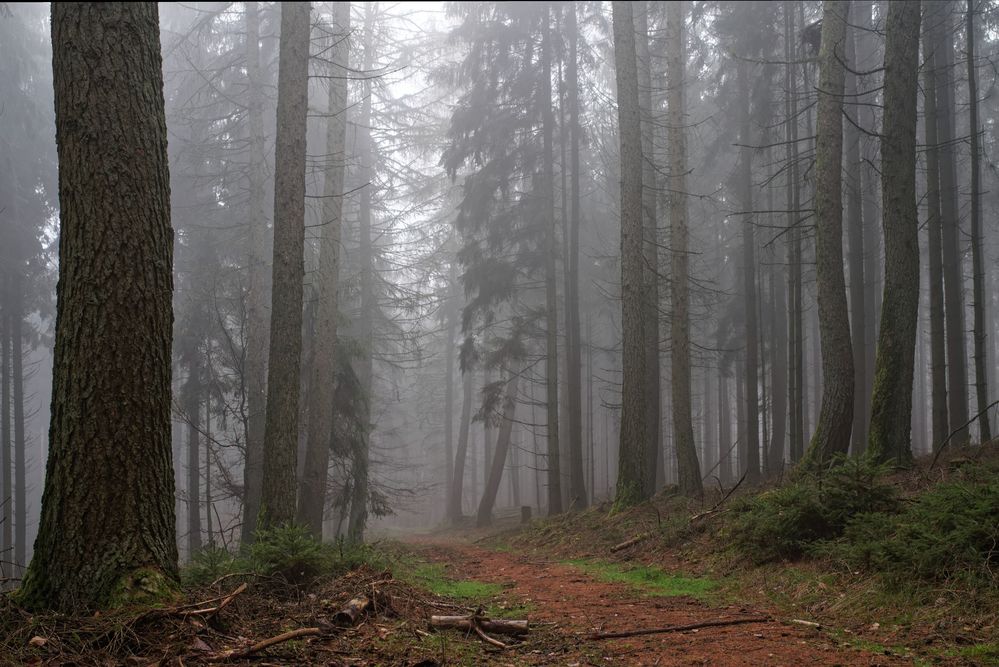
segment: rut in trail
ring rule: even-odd
[[[626,584],[601,582],[570,565],[546,559],[541,555],[491,551],[471,544],[453,541],[420,540],[412,543],[427,560],[444,564],[449,577],[503,585],[502,602],[508,605],[525,605],[530,609],[529,616],[534,629],[526,644],[493,655],[494,664],[519,665],[856,665],[882,665],[907,664],[902,658],[865,652],[839,644],[818,631],[773,620],[676,633],[658,634],[596,641],[587,637],[596,632],[621,632],[749,617],[772,617],[766,610],[737,606],[712,606],[689,597],[646,597]]]

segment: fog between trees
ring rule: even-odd
[[[205,548],[238,549],[262,529],[298,521],[319,538],[356,541],[450,524],[485,524],[529,506],[539,516],[606,502],[627,507],[671,486],[686,496],[827,466],[840,454],[902,465],[939,447],[992,439],[999,316],[995,164],[997,5],[989,1],[641,2],[56,4],[0,3],[0,136],[1,578],[21,581],[27,603],[64,609],[91,607],[177,577],[177,565]]]

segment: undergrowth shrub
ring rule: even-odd
[[[837,459],[830,468],[818,473],[803,473],[790,484],[745,500],[735,506],[735,517],[730,523],[730,538],[734,547],[756,563],[799,558],[815,543],[839,537],[853,517],[863,513],[896,511],[898,502],[894,489],[879,480],[888,470],[862,459]]]
[[[182,571],[182,578],[185,584],[196,586],[208,585],[226,575],[251,569],[247,563],[236,557],[225,548],[220,546],[209,546],[196,553],[192,560]]]
[[[255,538],[249,549],[249,561],[257,573],[276,578],[296,586],[303,586],[311,583],[320,576],[332,572],[335,558],[335,550],[329,545],[317,541],[305,527],[294,525],[289,525],[257,531]]]
[[[941,483],[917,498],[913,503],[897,514],[867,513],[855,516],[846,526],[842,538],[816,547],[815,552],[841,561],[857,569],[866,569],[877,572],[895,586],[917,579],[927,581],[949,581],[969,585],[999,587],[999,475],[982,468],[957,481]]]

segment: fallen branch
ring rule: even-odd
[[[215,616],[223,609],[230,604],[234,598],[247,590],[247,584],[243,583],[227,596],[225,596],[217,606],[183,611],[177,612],[181,617],[186,618],[193,616],[206,616],[210,618]]]
[[[767,622],[771,619],[764,617],[750,617],[744,618],[710,621],[686,625],[670,626],[657,628],[605,633],[593,633],[586,638],[592,640],[599,640],[630,637],[655,634],[681,632],[711,627],[719,627],[753,623]]]
[[[528,620],[493,619],[478,617],[475,622],[471,616],[443,616],[433,615],[430,621],[430,627],[438,629],[456,629],[466,631],[472,630],[474,625],[478,625],[483,631],[500,634],[515,635],[521,635],[529,633],[529,624]]]
[[[610,548],[610,552],[614,553],[628,548],[643,541],[652,535],[649,531],[638,535],[616,545]]]
[[[952,431],[937,448],[928,470],[932,470],[936,464],[940,455],[944,449],[950,442],[953,436],[962,431],[969,426],[976,420],[980,418],[983,414],[997,405],[999,405],[999,399],[989,405],[984,409],[975,414],[972,418]]]
[[[695,522],[705,519],[713,515],[722,513],[718,510],[741,485],[746,478],[748,471],[747,469],[734,487],[726,494],[721,499],[721,500],[708,510],[691,517],[689,524],[690,526],[694,526]]]
[[[477,617],[473,617],[472,628],[481,639],[486,642],[501,649],[506,649],[508,645],[486,634],[481,627]]]
[[[304,636],[316,636],[321,634],[320,628],[300,628],[261,641],[244,650],[238,650],[228,651],[217,656],[213,656],[209,658],[209,662],[217,662],[244,658],[259,652],[277,644]]]

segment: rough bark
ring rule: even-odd
[[[843,271],[842,214],[842,188],[841,169],[843,153],[842,100],[844,89],[845,33],[849,0],[825,0],[823,7],[822,39],[818,93],[816,160],[816,280],[818,292],[818,311],[821,339],[822,400],[816,427],[805,461],[812,466],[822,466],[835,454],[845,454],[849,449],[854,397],[854,372],[845,281]]]
[[[648,451],[651,441],[645,411],[646,330],[643,320],[643,261],[642,158],[638,77],[632,2],[614,1],[612,5],[621,167],[620,207],[621,211],[621,230],[623,369],[622,406],[618,477],[615,502],[619,506],[628,506],[645,499],[649,485],[646,480],[652,471],[648,464]]]
[[[747,63],[741,60],[737,65],[738,87],[741,100],[740,115],[740,159],[737,178],[740,203],[746,213],[742,225],[742,271],[744,295],[745,329],[745,444],[743,450],[746,457],[740,457],[740,465],[747,473],[747,479],[751,482],[758,481],[760,473],[758,369],[759,341],[758,310],[757,302],[755,222],[753,215],[747,212],[753,211],[751,146],[753,142],[750,118],[750,89]]]
[[[69,611],[158,598],[178,580],[170,433],[173,235],[170,223],[168,165],[157,4],[153,3],[58,3],[52,6],[52,35],[60,204],[59,269],[49,449],[40,523],[32,561],[18,598],[27,607]]]
[[[542,108],[544,212],[546,234],[545,251],[546,314],[545,321],[546,343],[546,376],[548,504],[548,515],[560,514],[563,509],[561,487],[561,474],[559,444],[558,357],[557,340],[558,330],[556,276],[557,245],[556,240],[556,218],[554,212],[554,171],[553,140],[554,124],[551,89],[552,59],[549,10],[547,3],[542,13],[543,29],[542,54],[543,70],[539,95]]]
[[[914,363],[920,282],[919,269],[918,220],[915,183],[919,32],[920,24],[920,2],[894,2],[889,4],[886,27],[885,70],[885,105],[881,150],[882,158],[883,226],[886,252],[884,292],[876,361],[869,448],[871,456],[878,461],[894,460],[898,464],[907,464],[912,457],[910,444]]]
[[[582,509],[589,505],[583,465],[582,393],[581,370],[582,361],[581,342],[581,325],[579,307],[579,238],[581,221],[580,172],[580,133],[579,120],[580,106],[578,90],[578,34],[575,1],[567,4],[568,19],[566,28],[569,42],[568,60],[566,69],[570,140],[569,151],[569,189],[568,252],[564,260],[566,271],[565,303],[566,353],[566,386],[568,402],[568,430],[567,435],[570,454],[570,509]]]
[[[934,52],[937,81],[937,134],[939,145],[940,195],[941,199],[942,261],[944,284],[949,414],[949,425],[959,430],[952,437],[952,446],[961,446],[969,442],[968,421],[968,382],[965,340],[964,285],[960,239],[957,172],[954,142],[955,138],[954,122],[955,114],[953,66],[954,62],[953,27],[950,3],[944,3],[940,9]]]
[[[271,318],[261,504],[257,528],[269,528],[293,522],[296,509],[296,482],[298,438],[304,262],[305,163],[309,41],[309,2],[286,2],[281,7],[281,25],[275,165],[274,230]]]
[[[971,198],[970,217],[973,272],[973,333],[975,380],[980,442],[984,443],[992,439],[988,408],[989,403],[987,371],[985,304],[986,300],[981,211],[981,162],[980,158],[981,132],[978,110],[978,87],[977,80],[975,11],[972,0],[968,0],[966,14],[967,70],[968,74],[971,177]]]
[[[248,283],[246,293],[246,350],[243,370],[247,408],[244,426],[245,430],[246,449],[243,476],[243,521],[241,533],[241,544],[252,543],[259,511],[263,473],[263,449],[266,409],[267,356],[269,347],[269,304],[268,259],[266,249],[267,222],[265,216],[264,192],[266,173],[265,143],[263,113],[263,84],[260,62],[258,2],[247,2],[245,6],[246,38],[245,58],[247,71],[250,160],[248,171],[249,219],[249,240],[247,254]]]
[[[940,20],[939,13],[940,3],[926,2],[927,13],[923,28],[924,63],[922,68],[923,78],[925,141],[927,145],[926,155],[927,231],[929,298],[931,406],[932,420],[932,438],[935,447],[943,442],[949,431],[949,421],[947,395],[945,324],[943,282],[940,183],[936,90],[938,85],[935,64],[936,31]]]
[[[684,96],[686,58],[684,22],[685,4],[680,1],[668,2],[666,7],[668,99],[668,131],[670,163],[669,198],[671,268],[671,377],[673,430],[679,489],[682,494],[689,496],[699,496],[702,492],[700,467],[695,447],[691,403],[691,389],[688,242],[686,186],[686,150]],[[656,340],[656,363],[655,372],[658,377],[658,340]],[[648,315],[658,317],[658,308]]]
[[[299,492],[297,521],[309,529],[314,537],[321,540],[329,464],[329,455],[333,432],[333,413],[336,360],[340,251],[345,170],[347,87],[347,50],[349,29],[349,2],[335,4],[334,25],[331,29],[334,49],[329,84],[326,148],[327,167],[325,177],[322,213],[323,224],[319,240],[319,264],[314,278],[317,302],[312,359],[308,381],[308,418],[304,472]]]
[[[492,512],[500,485],[509,452],[512,432],[516,409],[520,375],[515,374],[508,382],[503,411],[502,422],[499,430],[484,489],[477,512],[477,526],[482,527],[490,525],[492,521]]]

